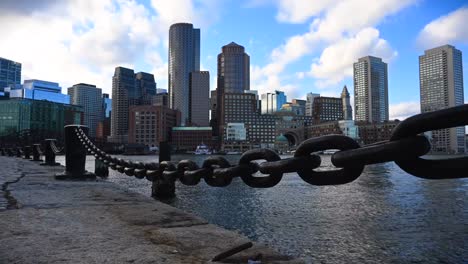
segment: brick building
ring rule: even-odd
[[[171,142],[174,150],[179,151],[194,151],[199,144],[203,143],[211,149],[214,149],[217,143],[213,140],[212,129],[211,127],[172,127],[172,140]]]
[[[163,106],[145,105],[141,105],[139,106],[131,106],[129,110],[129,143],[136,143],[143,144],[149,147],[154,147],[159,146],[159,142],[164,141],[169,141],[171,137],[172,128],[178,126],[180,123],[180,112]]]
[[[400,121],[387,121],[389,122],[377,123],[358,123],[359,132],[359,136],[361,140],[362,144],[366,145],[382,141],[389,140],[392,134],[393,129],[398,125]]]

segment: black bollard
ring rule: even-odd
[[[65,131],[65,164],[66,169],[63,173],[55,176],[55,178],[60,180],[67,179],[79,180],[90,179],[94,179],[96,178],[95,174],[85,171],[86,157],[86,150],[77,135],[75,129],[80,128],[87,136],[88,132],[88,127],[80,125],[68,125],[64,127]]]
[[[16,149],[16,157],[21,157],[22,156],[21,153],[21,149],[22,148],[18,147]]]
[[[56,156],[52,148],[51,143],[57,141],[54,139],[45,139],[45,150],[44,154],[45,158],[45,162],[44,162],[39,165],[46,166],[57,166],[61,164],[55,161],[55,159]]]
[[[95,173],[97,176],[104,177],[108,177],[109,175],[109,171],[108,167],[104,162],[97,158],[95,160]]]
[[[31,159],[30,154],[31,148],[30,146],[26,146],[23,148],[24,152],[24,159],[29,159],[27,160]]]
[[[41,154],[40,156],[40,144],[33,144],[32,149],[32,153],[33,157],[32,161],[43,161],[40,158]]]
[[[0,150],[0,154],[1,156],[5,156],[5,152],[4,148],[1,148]]]
[[[161,199],[166,199],[175,197],[175,180],[166,179],[162,178],[162,171],[159,176],[154,179],[152,185],[152,196]],[[170,161],[171,157],[170,152],[170,145],[166,142],[160,142],[159,151],[159,164],[163,161]]]

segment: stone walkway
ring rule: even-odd
[[[207,263],[216,255],[233,247],[249,241],[246,237],[208,223],[204,220],[139,194],[131,192],[111,183],[102,180],[92,181],[58,181],[52,176],[64,168],[39,166],[38,163],[17,158],[0,156],[0,187],[0,263]],[[282,255],[260,244],[254,243],[253,247],[224,260],[220,263],[247,263],[248,258],[260,253],[264,256],[262,263],[304,263]]]

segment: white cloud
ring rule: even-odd
[[[418,40],[419,45],[425,48],[435,47],[435,46],[453,43],[455,42],[468,43],[468,29],[467,25],[468,19],[468,7],[462,7],[453,12],[446,15],[438,18],[434,20],[425,26],[419,35]]]
[[[65,88],[79,82],[91,83],[103,88],[105,92],[110,93],[113,73],[116,66],[132,67],[137,71],[146,71],[154,73],[158,85],[167,86],[167,50],[163,45],[167,42],[169,25],[182,19],[186,22],[201,23],[195,26],[207,25],[217,17],[204,15],[211,12],[217,14],[214,9],[219,7],[215,0],[185,1],[173,13],[175,1],[152,1],[153,6],[145,6],[133,0],[108,0],[92,1],[84,0],[82,1],[50,1],[46,4],[28,6],[26,10],[15,4],[0,2],[0,34],[4,41],[0,41],[0,56],[21,62],[23,67],[23,79],[34,78],[58,82]],[[149,66],[135,67],[144,64]],[[22,0],[16,1],[21,4]]]
[[[253,83],[261,89],[270,86],[270,90],[283,88],[281,75],[288,65],[316,52],[320,48],[325,47],[319,61],[311,65],[312,71],[310,75],[321,79],[316,83],[322,87],[337,83],[345,76],[349,75],[349,71],[353,61],[364,55],[371,55],[364,52],[373,52],[386,58],[394,57],[396,53],[384,39],[379,38],[379,32],[374,27],[387,17],[396,13],[417,0],[404,0],[398,1],[392,0],[370,1],[359,0],[319,1],[313,5],[306,1],[295,1],[278,0],[277,4],[278,10],[277,18],[280,22],[299,23],[313,18],[308,32],[290,37],[286,42],[273,50],[270,57],[270,63],[261,68],[257,68],[252,71],[257,77]],[[344,59],[331,53],[348,44],[354,44],[353,48],[338,51],[343,55],[348,57]],[[337,61],[329,61],[334,57]],[[335,62],[339,65],[331,65]]]
[[[395,104],[390,104],[389,108],[390,120],[399,119],[399,120],[403,120],[409,117],[420,113],[420,103],[418,102],[403,102]]]
[[[379,31],[374,28],[365,28],[352,37],[346,38],[346,37],[335,43],[331,44],[326,48],[323,51],[318,62],[312,64],[311,69],[308,75],[320,80],[316,83],[319,88],[337,84],[342,81],[345,77],[349,77],[353,75],[353,64],[358,58],[369,55],[380,57],[386,62],[388,62],[398,54],[390,47],[387,41],[379,37]]]

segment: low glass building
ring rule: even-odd
[[[32,79],[33,80],[25,80],[22,87],[8,87],[5,91],[9,92],[9,98],[21,98],[37,100],[43,100],[65,104],[70,104],[70,96],[65,94],[61,94],[61,88],[58,83]]]
[[[47,138],[53,138],[62,139],[65,125],[74,124],[82,124],[83,120],[83,110],[81,106],[71,105],[39,100],[23,99],[16,98],[8,100],[0,100],[0,137],[15,135],[19,137],[27,135],[36,139],[41,140]]]

